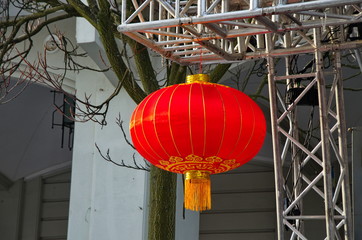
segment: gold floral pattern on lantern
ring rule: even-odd
[[[210,174],[215,174],[225,172],[238,167],[242,164],[235,161],[235,159],[225,160],[221,158],[216,156],[212,156],[204,158],[193,154],[191,154],[183,158],[175,156],[171,156],[168,161],[166,160],[160,160],[158,165],[156,166],[165,170],[183,174],[187,171],[194,170],[198,170],[210,172]]]

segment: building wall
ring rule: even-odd
[[[351,189],[353,206],[352,204],[353,224],[353,239],[362,239],[362,207],[361,203],[362,199],[362,192],[361,188],[362,180],[362,127],[356,127],[352,129],[352,170],[351,176],[352,178],[352,187]]]
[[[22,198],[23,190],[23,183],[20,179],[9,189],[0,191],[0,231],[1,235],[4,239],[13,240],[17,240],[19,236],[21,213]]]
[[[269,165],[264,165],[259,162],[253,160],[248,163],[234,170],[220,174],[212,175],[211,179],[212,187],[212,209],[201,213],[200,220],[200,240],[236,240],[247,239],[270,240],[275,238],[276,234],[275,230],[276,226],[274,179],[273,167]]]
[[[1,239],[8,240],[41,240],[52,239],[63,240],[67,239],[67,234],[70,188],[70,169],[59,172],[53,175],[40,176],[27,181],[17,180],[10,189],[0,191],[0,227]]]
[[[76,122],[75,127],[73,157],[69,231],[68,240],[86,239],[90,240],[107,239],[117,239],[121,236],[126,236],[130,239],[142,239],[144,226],[145,190],[146,172],[119,167],[102,159],[95,146],[96,143],[104,154],[110,149],[110,155],[114,161],[119,162],[123,160],[128,164],[132,165],[133,149],[124,142],[121,130],[115,122],[119,114],[125,121],[125,129],[129,128],[126,123],[135,104],[123,92],[113,100],[107,114],[107,125],[103,127],[92,121],[84,122]],[[111,94],[114,88],[106,78],[89,71],[83,71],[78,74],[76,84],[77,96],[84,99],[84,94],[92,94],[92,104],[99,104]],[[138,160],[143,163],[142,159]]]

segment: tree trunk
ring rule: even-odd
[[[173,240],[175,237],[175,226],[176,192],[176,186],[177,174],[165,171],[154,166],[151,166],[150,177],[150,196],[149,209],[148,236],[148,240]]]

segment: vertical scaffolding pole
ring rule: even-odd
[[[308,239],[314,234],[304,229],[305,223],[309,221],[317,221],[325,226],[325,239],[352,239],[351,205],[348,168],[346,131],[344,111],[343,84],[341,73],[341,54],[336,50],[327,57],[333,56],[334,76],[332,84],[325,78],[323,64],[325,56],[318,50],[321,45],[321,33],[319,28],[313,30],[315,49],[314,55],[309,55],[313,60],[313,72],[300,74],[289,72],[290,57],[285,57],[286,63],[285,76],[276,76],[275,65],[275,60],[270,54],[273,50],[272,34],[266,35],[268,71],[269,94],[275,177],[277,225],[278,240],[291,239]],[[318,94],[319,133],[314,132],[316,138],[308,141],[306,145],[299,141],[304,138],[298,134],[300,129],[297,111],[297,103],[316,87]],[[283,99],[278,92],[277,81],[283,80],[287,84],[286,88],[296,79],[315,78],[304,85],[304,90],[286,107]],[[317,195],[321,207],[319,211],[308,205],[303,205],[305,199],[312,197],[313,201]],[[285,163],[290,164],[292,173],[291,184],[286,184],[289,178],[288,171],[282,171]],[[332,163],[340,169],[334,173],[334,177],[332,180]],[[310,165],[314,170],[311,174],[304,169]],[[286,152],[292,155],[286,159]],[[296,213],[296,209],[303,211]],[[314,191],[314,195],[309,194]]]
[[[329,136],[330,132],[328,122],[328,116],[326,96],[326,87],[325,80],[322,68],[323,58],[321,52],[319,51],[321,36],[320,28],[316,28],[313,30],[314,38],[314,43],[316,47],[315,52],[315,61],[317,81],[318,91],[319,112],[320,120],[320,126],[321,142],[323,165],[323,175],[324,193],[326,225],[326,233],[327,239],[333,239],[335,235],[336,231],[334,220],[334,212],[332,190],[333,192],[332,186],[331,163],[330,151]]]
[[[268,70],[269,99],[270,105],[271,122],[271,126],[273,149],[274,168],[275,182],[276,202],[277,224],[277,228],[278,240],[284,240],[283,210],[284,199],[283,180],[282,168],[282,164],[279,147],[278,127],[277,120],[277,112],[278,110],[276,92],[276,84],[274,78],[275,74],[274,63],[274,59],[269,55],[267,56]],[[271,34],[266,34],[266,45],[268,54],[272,49],[272,38]]]
[[[353,233],[352,229],[351,196],[349,180],[348,160],[347,145],[347,133],[346,124],[344,103],[343,86],[343,81],[341,71],[341,54],[339,50],[334,53],[334,64],[336,73],[337,80],[336,95],[336,99],[337,121],[339,126],[338,133],[339,153],[341,158],[340,167],[340,171],[342,175],[343,173],[342,194],[343,207],[345,214],[344,235],[344,239],[349,240],[353,239],[352,237]]]
[[[297,197],[300,195],[301,186],[301,176],[300,171],[301,173],[300,163],[301,165],[300,151],[298,147],[292,142],[291,149],[292,158],[291,160],[293,163],[293,183],[291,195],[292,193],[295,199]],[[294,111],[289,114],[289,124],[292,136],[294,138],[299,142],[299,132],[297,111]],[[288,76],[293,74],[292,69],[291,61],[293,57],[289,56],[285,56],[285,69],[286,67],[285,75]],[[284,44],[285,48],[291,48],[291,32],[287,32],[284,36]],[[295,86],[296,88],[294,79],[287,78],[286,81],[287,87],[286,85],[286,90],[293,89]],[[303,228],[302,224],[303,222],[296,218],[295,222],[295,226],[303,235]],[[302,213],[303,200],[300,200],[297,207],[301,215]],[[297,234],[293,232],[291,239],[292,240],[296,239],[300,239]]]

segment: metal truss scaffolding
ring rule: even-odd
[[[119,31],[140,42],[169,59],[185,65],[200,63],[207,64],[212,63],[233,62],[245,59],[266,57],[265,45],[263,39],[267,33],[274,33],[275,49],[269,54],[282,55],[286,53],[310,52],[314,50],[313,37],[309,30],[315,28],[327,28],[331,26],[345,26],[362,21],[362,11],[359,5],[362,1],[357,0],[274,0],[185,0],[122,0],[122,10],[121,23],[118,27]],[[290,48],[283,48],[283,34],[287,32],[292,32]],[[328,51],[331,47],[349,48],[352,43],[344,43],[339,46],[322,46],[322,51]],[[362,44],[357,42],[352,45]]]
[[[317,221],[325,222],[325,239],[352,239],[351,206],[347,153],[346,129],[344,111],[343,85],[341,69],[341,54],[347,51],[359,52],[358,48],[362,45],[362,0],[262,0],[206,0],[122,0],[122,17],[118,30],[169,59],[185,65],[236,62],[247,59],[263,58],[267,59],[274,165],[275,171],[277,227],[278,239],[310,239],[310,226]],[[291,72],[293,59],[297,56],[305,56],[304,60],[310,58],[309,70],[302,72]],[[306,118],[306,108],[313,116],[318,115],[318,130],[312,128],[317,124],[309,124],[309,130],[305,131],[302,127]],[[284,61],[285,69],[277,75],[276,61]],[[332,64],[328,70],[325,65],[326,55]],[[287,101],[280,91],[285,91],[288,97]],[[356,54],[357,59],[362,67],[360,56]],[[304,204],[313,200],[313,204]]]
[[[323,57],[321,52],[318,48],[321,36],[320,29],[316,28],[314,32],[314,42],[316,46],[314,54],[313,67],[314,71],[307,74],[288,75],[288,57],[286,57],[286,76],[276,76],[274,64],[275,60],[272,56],[267,56],[269,76],[268,74],[272,133],[275,173],[277,209],[277,217],[278,239],[308,239],[308,231],[305,227],[307,223],[320,220],[325,221],[326,231],[325,239],[352,239],[351,206],[350,198],[345,117],[344,118],[343,83],[341,75],[341,53],[337,50],[330,53],[333,60],[333,70],[330,74],[334,77],[328,87],[325,77],[326,73],[323,67]],[[311,105],[316,104],[318,109],[320,131],[315,135],[316,139],[306,142],[307,133],[300,137],[298,104],[306,97]],[[277,83],[286,80],[288,91],[298,89],[298,95],[286,104],[277,87]],[[303,87],[293,88],[297,82],[302,79],[310,79]],[[270,52],[273,46],[272,41],[272,35],[267,35],[267,47]],[[304,199],[313,199],[313,204],[303,205]],[[324,207],[324,211],[318,210],[315,206]],[[318,97],[317,101],[313,101],[313,97]],[[310,165],[313,172],[307,170]],[[293,155],[288,159],[288,152]],[[301,118],[306,118],[305,113]],[[288,164],[289,169],[285,170]]]

